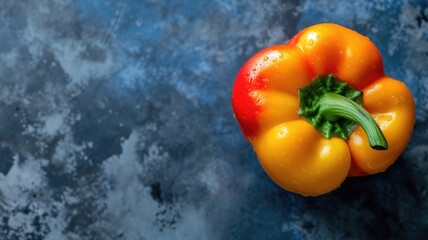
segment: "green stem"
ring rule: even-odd
[[[370,146],[374,149],[379,150],[384,150],[388,149],[388,145],[386,140],[381,130],[375,121],[367,111],[362,107],[353,101],[345,97],[335,93],[331,92],[326,92],[320,99],[318,103],[320,108],[319,107],[319,112],[326,120],[330,121],[334,121],[339,117],[348,119],[360,125],[365,131],[367,135],[369,142]]]

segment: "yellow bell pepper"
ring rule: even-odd
[[[252,144],[262,166],[271,179],[284,189],[306,196],[316,196],[327,193],[339,187],[347,176],[359,176],[383,172],[395,161],[405,148],[411,136],[415,120],[415,104],[411,93],[403,83],[384,75],[382,58],[376,46],[366,37],[354,31],[338,25],[325,23],[312,26],[300,31],[288,44],[269,47],[258,53],[248,60],[237,75],[232,94],[232,104],[235,115],[245,136]]]

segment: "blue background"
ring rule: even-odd
[[[184,1],[128,0],[117,1],[55,0],[24,1],[2,0],[0,8],[0,239],[421,239],[428,234],[428,136],[428,4],[425,0],[326,1],[254,1],[246,0]],[[411,142],[396,163],[387,172],[373,176],[346,180],[338,190],[317,198],[306,198],[284,191],[270,181],[260,166],[250,144],[245,141],[233,116],[230,99],[234,78],[245,61],[264,47],[286,42],[302,28],[321,22],[334,22],[356,30],[370,38],[379,48],[383,56],[386,74],[405,82],[414,95],[417,106],[417,121]]]

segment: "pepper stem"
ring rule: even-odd
[[[379,127],[375,121],[369,113],[362,107],[353,101],[341,95],[331,92],[325,92],[318,102],[319,106],[319,112],[326,120],[331,121],[335,121],[339,118],[345,118],[350,120],[358,124],[363,128],[367,135],[369,142],[370,146],[374,149],[379,150],[384,150],[388,149],[388,145],[384,135]]]

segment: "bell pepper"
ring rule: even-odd
[[[257,53],[245,63],[237,75],[232,91],[232,105],[234,113],[244,135],[253,146],[261,165],[270,178],[281,187],[289,191],[305,196],[318,196],[337,189],[348,176],[362,176],[383,172],[395,161],[404,150],[411,136],[415,120],[415,104],[411,93],[404,83],[387,76],[384,72],[382,58],[376,46],[366,37],[350,29],[335,24],[325,23],[311,26],[301,31],[286,44],[269,47]]]

